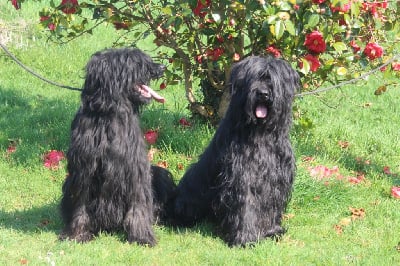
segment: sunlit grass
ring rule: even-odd
[[[390,187],[399,185],[400,163],[400,93],[398,85],[388,87],[388,92],[376,97],[373,91],[385,81],[378,76],[362,82],[317,96],[308,96],[295,101],[315,125],[306,132],[293,131],[292,136],[297,162],[297,173],[294,190],[284,223],[288,231],[281,241],[266,240],[249,249],[228,248],[215,232],[215,228],[206,222],[189,229],[154,226],[159,245],[153,248],[127,244],[124,235],[102,233],[92,242],[85,244],[58,241],[57,235],[62,227],[58,206],[62,183],[66,174],[64,159],[59,170],[49,170],[43,166],[43,155],[50,150],[66,151],[68,147],[70,123],[79,105],[79,93],[59,88],[45,83],[25,72],[4,54],[0,52],[0,265],[29,264],[86,265],[400,265],[399,241],[400,215],[400,202],[390,196]],[[0,26],[8,25],[12,39],[6,44],[14,54],[30,67],[51,80],[67,85],[80,87],[82,83],[83,69],[91,54],[98,50],[111,46],[116,34],[111,27],[100,28],[99,32],[61,46],[49,43],[33,22],[37,21],[38,4],[27,0],[21,11],[15,11],[8,2],[0,3]],[[165,104],[152,103],[143,110],[142,130],[155,129],[160,133],[157,143],[150,148],[155,149],[153,164],[166,164],[177,182],[191,162],[195,161],[213,135],[214,127],[191,118],[186,106],[183,85],[175,85],[160,91],[167,99]],[[339,180],[331,175],[320,181],[310,176],[310,169],[316,166],[337,167],[344,178]],[[138,43],[139,47],[156,56],[149,39]],[[354,177],[360,171],[366,176],[359,184],[349,183],[347,177]],[[363,209],[365,217],[352,219],[351,208]],[[191,122],[191,127],[182,127],[178,122],[183,116]],[[11,141],[17,141],[16,152],[6,152]],[[22,21],[28,25],[22,31],[18,25]],[[151,84],[157,89],[162,80]],[[390,169],[391,174],[385,173],[384,169]]]

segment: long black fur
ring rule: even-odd
[[[152,227],[156,215],[164,214],[162,209],[174,192],[175,186],[167,170],[160,170],[156,167],[151,171],[145,143],[139,122],[140,107],[150,102],[151,97],[144,97],[137,86],[148,84],[151,79],[159,78],[163,74],[165,67],[152,61],[150,57],[137,49],[123,48],[106,50],[95,53],[86,66],[86,76],[81,99],[81,105],[72,123],[70,145],[67,155],[68,163],[68,175],[62,188],[61,213],[65,226],[60,236],[61,239],[71,239],[80,242],[85,242],[90,240],[101,231],[111,231],[122,230],[126,232],[128,241],[142,244],[155,245],[156,241]]]
[[[192,225],[206,217],[212,217],[219,226],[223,238],[230,246],[237,245],[243,246],[247,244],[256,242],[266,237],[274,237],[283,234],[284,230],[281,226],[282,216],[290,197],[295,173],[295,161],[289,137],[289,132],[292,121],[292,103],[295,91],[299,86],[299,76],[288,63],[280,59],[251,56],[233,66],[230,79],[231,93],[231,101],[225,116],[221,122],[211,142],[197,162],[190,167],[181,180],[177,189],[177,196],[174,209],[177,221],[184,225]],[[256,117],[257,106],[263,106],[266,111],[266,117]]]

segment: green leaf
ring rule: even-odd
[[[163,7],[161,10],[164,15],[172,15],[172,10],[170,6],[165,6],[167,7]]]
[[[338,52],[341,52],[347,50],[347,47],[345,43],[341,42],[335,42],[333,45],[334,49]]]
[[[192,14],[193,13],[191,9],[187,8],[182,8],[182,16],[186,17],[190,17]]]
[[[284,23],[286,30],[290,35],[295,36],[296,32],[295,34],[295,28],[293,23],[291,22],[293,21],[287,20],[285,21],[284,22]]]
[[[309,28],[312,28],[316,27],[319,23],[320,19],[319,15],[315,14],[312,14],[309,18],[308,23],[305,25]]]
[[[286,1],[282,1],[280,6],[279,7],[281,11],[288,11],[292,10],[292,7],[290,3]]]
[[[277,20],[279,21],[276,21],[275,26],[275,36],[278,41],[283,35],[285,29],[284,24],[281,20]]]
[[[306,75],[310,72],[310,67],[311,67],[309,63],[306,59],[302,58],[301,60],[302,60],[303,65],[301,69],[300,68],[300,72]]]
[[[180,16],[179,16],[178,15],[175,19],[175,24],[174,22],[175,29],[177,32],[182,24],[183,20]]]
[[[171,24],[175,22],[175,18],[176,17],[173,16],[169,17],[167,21],[164,25],[165,28],[168,28]]]
[[[271,15],[273,16],[268,16],[267,19],[267,23],[270,24],[274,24],[274,23],[277,18],[277,16],[275,15]]]
[[[355,17],[358,17],[360,13],[360,11],[358,3],[354,2],[352,2],[351,5],[351,15]]]

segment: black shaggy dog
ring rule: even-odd
[[[281,223],[283,213],[290,197],[295,171],[295,161],[289,137],[289,131],[292,120],[292,103],[295,91],[299,85],[299,76],[287,62],[278,59],[251,56],[233,66],[230,79],[231,93],[231,101],[225,116],[221,122],[211,142],[200,158],[198,162],[191,166],[181,180],[178,186],[174,209],[177,221],[189,226],[206,217],[212,217],[217,223],[224,239],[230,246],[237,245],[243,246],[247,244],[256,242],[266,237],[275,237],[284,233]]]
[[[72,123],[70,146],[67,154],[69,175],[66,179],[62,189],[61,212],[65,226],[59,239],[69,239],[84,242],[88,241],[101,231],[111,231],[122,230],[126,232],[128,241],[151,245],[156,243],[152,227],[156,215],[164,216],[164,208],[174,194],[175,186],[168,171],[157,167],[150,167],[143,135],[139,123],[139,115],[140,107],[150,102],[152,98],[160,102],[165,100],[148,86],[149,80],[161,77],[166,67],[153,62],[151,58],[137,49],[123,49],[110,49],[95,53],[86,66],[86,76],[81,99],[81,105]]]

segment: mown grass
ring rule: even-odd
[[[70,123],[79,105],[79,93],[51,86],[26,73],[4,54],[0,52],[0,265],[29,264],[84,265],[400,265],[400,202],[390,196],[390,187],[400,184],[400,125],[399,84],[390,86],[387,92],[377,97],[373,92],[384,80],[378,76],[356,84],[318,96],[309,96],[295,101],[315,125],[307,132],[292,130],[292,137],[297,159],[297,174],[294,190],[285,220],[288,232],[280,241],[264,240],[252,248],[228,248],[215,233],[212,225],[205,223],[189,229],[154,226],[159,243],[153,248],[127,244],[123,234],[102,234],[92,242],[85,244],[58,241],[57,236],[62,226],[58,211],[58,205],[62,183],[66,173],[64,167],[51,171],[43,166],[43,154],[52,149],[67,151]],[[46,42],[45,35],[36,27],[38,3],[24,3],[22,11],[15,11],[8,2],[0,4],[0,17],[1,37],[8,31],[7,45],[14,54],[29,66],[50,79],[71,86],[81,87],[84,66],[92,53],[109,46],[115,39],[117,33],[110,27],[103,27],[95,34],[61,46]],[[195,161],[212,136],[215,129],[191,118],[186,108],[183,86],[170,86],[162,92],[168,101],[163,105],[153,103],[143,110],[142,130],[157,129],[160,134],[153,163],[167,163],[177,182],[191,162]],[[355,176],[357,172],[364,172],[365,180],[358,184],[353,184],[344,179],[338,180],[334,177],[320,181],[310,176],[309,169],[318,165],[337,166],[342,176]],[[137,45],[150,54],[156,54],[148,40]],[[189,118],[193,125],[188,128],[180,127],[178,121],[181,117]],[[364,217],[351,217],[350,207],[364,210]],[[16,151],[10,154],[6,151],[11,139],[18,142]],[[385,174],[383,170],[387,165],[392,174]],[[161,81],[152,84],[155,88]]]

